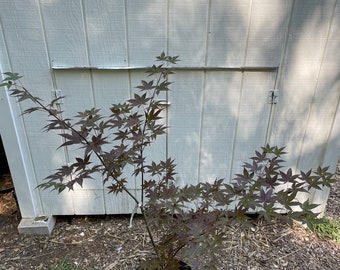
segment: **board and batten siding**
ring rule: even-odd
[[[224,178],[229,181],[256,149],[267,143],[287,147],[287,166],[304,170],[321,165],[330,165],[333,172],[340,154],[339,61],[340,0],[304,0],[152,0],[134,1],[130,0],[98,1],[76,0],[0,0],[0,72],[13,71],[23,75],[22,83],[36,95],[47,101],[53,97],[53,90],[60,89],[66,97],[62,106],[66,118],[90,107],[100,108],[104,113],[109,113],[107,108],[113,103],[122,102],[132,96],[135,86],[145,77],[144,69],[152,65],[156,56],[163,51],[170,55],[180,55],[181,62],[176,65],[176,74],[171,76],[172,90],[165,98],[168,103],[166,120],[170,130],[150,150],[149,157],[153,159],[172,157],[176,160],[179,185]],[[88,214],[106,214],[131,213],[135,204],[124,193],[116,197],[108,193],[101,181],[87,181],[82,188],[59,194],[34,188],[59,166],[69,162],[77,153],[77,149],[56,149],[63,141],[53,132],[48,134],[40,132],[46,118],[38,113],[19,117],[28,104],[18,104],[1,89],[0,94],[0,131],[11,170],[22,216]],[[324,210],[328,190],[312,193],[309,199],[322,204],[320,211]],[[137,179],[129,176],[129,189],[136,194],[140,192]],[[279,93],[278,103],[268,103],[269,91],[275,88]]]

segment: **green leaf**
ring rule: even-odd
[[[2,73],[8,76],[2,81],[15,81],[23,77],[18,74],[20,73],[4,72],[6,73]]]
[[[166,59],[167,59],[164,51],[160,54],[161,55],[156,57],[157,61],[166,61]]]

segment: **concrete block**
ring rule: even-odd
[[[39,216],[35,218],[23,218],[19,224],[18,227],[19,234],[30,234],[35,235],[33,234],[40,235],[50,235],[54,227],[56,222],[56,218],[53,216]]]

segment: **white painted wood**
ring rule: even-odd
[[[56,85],[58,89],[62,90],[62,93],[65,97],[62,106],[62,110],[65,111],[63,118],[73,118],[77,113],[94,107],[94,95],[93,90],[92,75],[91,71],[81,70],[83,71],[59,71],[55,73],[56,79]],[[93,176],[95,180],[87,180],[83,182],[83,186],[75,185],[74,188],[74,192],[71,193],[75,214],[105,213],[104,204],[103,186],[100,175],[98,174]],[[74,163],[76,157],[83,157],[83,150],[76,146],[67,147],[69,162]],[[97,163],[98,162],[94,156],[92,162]]]
[[[92,85],[91,71],[83,70],[69,71],[71,70],[61,71],[55,71],[56,83],[56,87],[62,91],[62,94],[66,97],[63,99],[62,110],[64,111],[63,118],[71,118],[75,116],[79,112],[94,107],[94,98],[93,94]]]
[[[130,197],[125,193],[120,193],[117,195],[111,193],[107,195],[105,203],[106,203],[106,213],[109,214],[118,214],[116,213],[123,214],[131,214],[136,206],[136,204],[132,198]],[[134,190],[130,190],[131,193],[139,198],[140,198],[140,191]]]
[[[270,112],[270,104],[268,104],[268,91],[273,88],[275,80],[275,73],[267,73],[247,72],[243,74],[241,89],[234,91],[240,91],[240,98],[237,116],[237,124],[235,132],[235,138],[233,144],[233,158],[231,178],[237,173],[242,172],[242,168],[243,162],[248,162],[250,157],[254,155],[254,151],[265,145],[266,134]]]
[[[288,155],[287,157],[288,161],[287,166],[300,169],[308,169],[322,162],[316,153],[323,147],[320,142],[328,132],[331,119],[326,118],[329,112],[322,113],[325,115],[321,124],[319,116],[320,110],[334,110],[334,103],[325,100],[324,109],[318,106],[322,103],[322,92],[332,95],[329,89],[323,89],[319,96],[316,91],[318,82],[320,66],[322,62],[323,54],[325,48],[331,15],[334,8],[334,1],[328,1],[323,3],[321,9],[319,6],[321,2],[314,2],[307,6],[304,2],[296,1],[294,8],[293,15],[285,60],[282,70],[282,78],[279,84],[279,89],[282,89],[280,95],[280,101],[277,105],[277,109],[272,136],[272,144],[283,145],[287,146]],[[313,113],[314,102],[316,111]],[[320,130],[314,134],[313,130]],[[306,158],[306,162],[302,161]]]
[[[126,23],[127,31],[127,44],[129,61],[127,65],[146,66],[151,66],[154,62],[155,56],[159,55],[161,52],[166,50],[166,1],[160,0],[144,0],[140,1],[126,1],[126,5],[127,19]]]
[[[188,184],[196,184],[198,180],[199,149],[200,149],[202,103],[203,93],[203,72],[193,72],[187,71],[185,72],[178,72],[173,78],[174,83],[172,87],[173,91],[169,92],[169,100],[172,104],[169,108],[169,129],[168,134],[169,156],[175,159],[175,163],[177,164],[177,180],[179,185]]]
[[[74,213],[76,214],[87,215],[95,215],[106,214],[103,189],[96,189],[82,188],[84,189],[79,189],[75,190],[72,196],[74,207]]]
[[[92,71],[93,81],[94,96],[96,108],[100,109],[102,115],[110,116],[111,112],[109,109],[113,103],[123,103],[130,98],[130,92],[129,71]],[[135,188],[136,183],[134,177],[132,177],[132,168],[128,168],[124,175],[128,181],[127,187],[131,189]],[[106,201],[108,197],[112,197],[112,194],[107,195],[108,189],[104,187],[104,196]],[[110,147],[109,145],[103,148],[106,151],[110,151]],[[113,129],[109,132],[115,132]],[[110,136],[111,140],[114,137]]]
[[[291,10],[292,1],[270,0],[253,0],[251,6],[251,11],[249,27],[249,34],[247,44],[246,59],[245,64],[250,66],[262,64],[262,65],[275,66],[279,64],[281,59],[281,52],[283,51],[284,41],[288,24],[289,15]],[[240,33],[239,29],[236,33]]]
[[[20,140],[21,137],[19,133],[21,130],[16,129],[16,125],[22,125],[22,121],[17,117],[19,108],[8,95],[5,91],[4,87],[0,87],[0,134],[5,148],[6,156],[10,169],[13,182],[15,186],[16,195],[17,197],[21,215],[24,217],[34,217],[36,214],[36,210],[39,206],[35,205],[36,202],[33,197],[34,195],[31,191],[31,183],[29,182],[34,176],[32,173],[32,164],[29,158],[27,143],[25,140]],[[10,65],[8,61],[8,55],[6,51],[2,30],[0,27],[0,59],[2,59],[0,69],[1,74],[6,70],[10,70]],[[0,75],[0,79],[4,79],[4,76]]]
[[[199,167],[200,171],[199,177],[200,181],[212,181],[218,178],[226,178],[226,182],[230,180],[231,169],[233,154],[233,146],[237,120],[238,114],[238,105],[240,101],[242,77],[242,72],[207,72],[206,77],[206,85],[204,93],[204,97],[202,127],[202,134],[200,152],[200,163]]]
[[[40,2],[42,14],[42,18],[45,29],[48,48],[53,65],[68,65],[85,66],[89,64],[89,58],[87,49],[85,27],[82,2],[81,0],[67,1],[51,1],[41,0]]]
[[[125,15],[125,0],[120,0],[118,1],[83,1],[84,5],[87,37],[90,61],[91,65],[103,67],[110,66],[127,66],[127,60],[126,36]]]
[[[10,1],[1,7],[1,17],[10,63],[11,70],[18,72],[24,76],[23,82],[28,89],[32,90],[33,94],[38,96],[45,100],[50,100],[52,85],[49,73],[49,66],[41,23],[38,3],[35,1]],[[35,188],[54,168],[58,166],[63,159],[64,153],[54,151],[60,142],[57,137],[51,136],[47,136],[40,132],[45,120],[40,114],[34,114],[26,116],[20,120],[18,111],[15,108],[12,115],[15,125],[16,132],[12,136],[18,136],[20,150],[22,155],[25,160],[25,169],[28,177],[28,190],[22,190],[26,186],[20,183],[26,178],[13,176],[16,184],[16,188],[25,192],[30,191],[34,207],[34,214],[30,211],[23,214],[32,217],[32,215],[49,214],[49,209],[45,208],[39,197],[42,192]],[[21,200],[19,195],[20,205],[29,205],[29,200],[24,198]],[[64,194],[54,201],[57,204],[62,202],[66,198]],[[22,103],[19,107],[23,110],[32,104]],[[13,149],[18,146],[12,145]],[[13,98],[10,102],[14,104]],[[19,122],[23,119],[25,122]],[[14,109],[16,105],[12,105]]]
[[[233,1],[215,0],[211,2],[211,9],[209,37],[208,50],[208,65],[211,66],[217,65],[222,66],[242,66],[244,62],[245,53],[247,38],[248,23],[250,10],[250,0],[245,1],[231,0]]]
[[[330,172],[336,172],[336,167],[340,158],[340,97],[339,62],[337,57],[334,57],[338,52],[340,45],[340,41],[338,33],[340,24],[340,2],[337,0],[333,16],[330,23],[329,33],[320,71],[317,89],[319,104],[320,108],[313,106],[315,114],[321,113],[320,117],[314,116],[318,121],[314,128],[319,130],[320,126],[324,128],[320,133],[324,136],[318,144],[322,144],[322,149],[317,149],[323,166],[330,166]],[[326,199],[329,194],[329,189],[327,188],[323,190],[316,190],[313,196],[313,202],[321,205],[316,210],[319,212],[323,213],[327,205]]]
[[[338,33],[336,30],[339,26],[340,19],[339,12],[340,8],[338,4],[333,17],[329,16],[330,24],[323,24],[324,31],[329,33],[323,49],[322,55],[315,83],[314,90],[315,91],[310,109],[308,121],[303,140],[302,153],[298,164],[305,169],[311,166],[316,167],[324,163],[324,157],[328,142],[331,144],[334,142],[329,141],[330,137],[334,138],[332,132],[336,132],[340,129],[334,129],[334,125],[337,125],[337,121],[335,121],[339,104],[340,94],[339,88],[340,84],[339,77],[339,61],[334,55],[336,54],[340,44]],[[335,166],[340,155],[340,151],[328,165],[332,165],[331,170],[335,173]],[[331,15],[332,9],[329,10]]]
[[[168,49],[170,55],[180,55],[181,60],[178,64],[178,66],[184,65],[185,66],[204,66],[205,64],[207,33],[207,28],[209,5],[209,1],[201,0],[173,0],[169,2],[169,19]]]

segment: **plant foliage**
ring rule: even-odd
[[[173,72],[169,66],[179,61],[178,57],[167,56],[163,53],[155,59],[160,63],[147,70],[148,80],[143,80],[136,88],[136,92],[132,98],[123,103],[113,104],[110,109],[111,115],[103,116],[98,108],[90,108],[78,113],[73,119],[63,119],[61,109],[56,105],[61,97],[46,104],[38,97],[33,96],[19,81],[20,77],[17,73],[5,73],[6,77],[1,85],[7,87],[11,95],[20,102],[29,99],[36,105],[22,112],[25,114],[40,111],[47,113],[50,118],[48,124],[44,127],[45,131],[58,130],[64,142],[59,147],[76,146],[82,150],[82,155],[75,158],[71,164],[63,165],[45,179],[39,188],[55,190],[59,192],[73,189],[74,185],[82,186],[84,181],[94,178],[94,173],[100,173],[104,182],[109,184],[109,192],[115,194],[126,192],[139,208],[152,245],[155,253],[155,258],[142,262],[139,269],[181,269],[179,257],[199,259],[203,256],[209,256],[212,262],[210,268],[214,267],[214,254],[218,254],[225,238],[226,226],[233,224],[249,224],[248,213],[257,213],[270,223],[274,219],[281,220],[290,224],[295,220],[305,223],[312,229],[317,220],[318,213],[312,211],[318,206],[307,201],[301,202],[296,199],[299,193],[308,193],[312,188],[319,189],[330,184],[334,181],[327,167],[294,174],[291,168],[284,169],[283,162],[284,148],[264,146],[251,157],[249,162],[244,163],[242,173],[236,175],[232,181],[217,179],[211,183],[207,182],[180,187],[175,184],[175,161],[171,158],[159,161],[149,161],[145,151],[157,138],[165,133],[167,128],[160,120],[165,107],[157,98],[160,93],[169,91],[172,84],[168,79]],[[133,176],[139,179],[142,192],[140,198],[131,193],[127,187],[128,179],[125,173],[128,167],[132,168]]]
[[[330,239],[340,243],[340,220],[338,219],[334,219],[332,220],[325,217],[321,218],[320,222],[313,225],[314,230],[317,236],[322,239]]]

